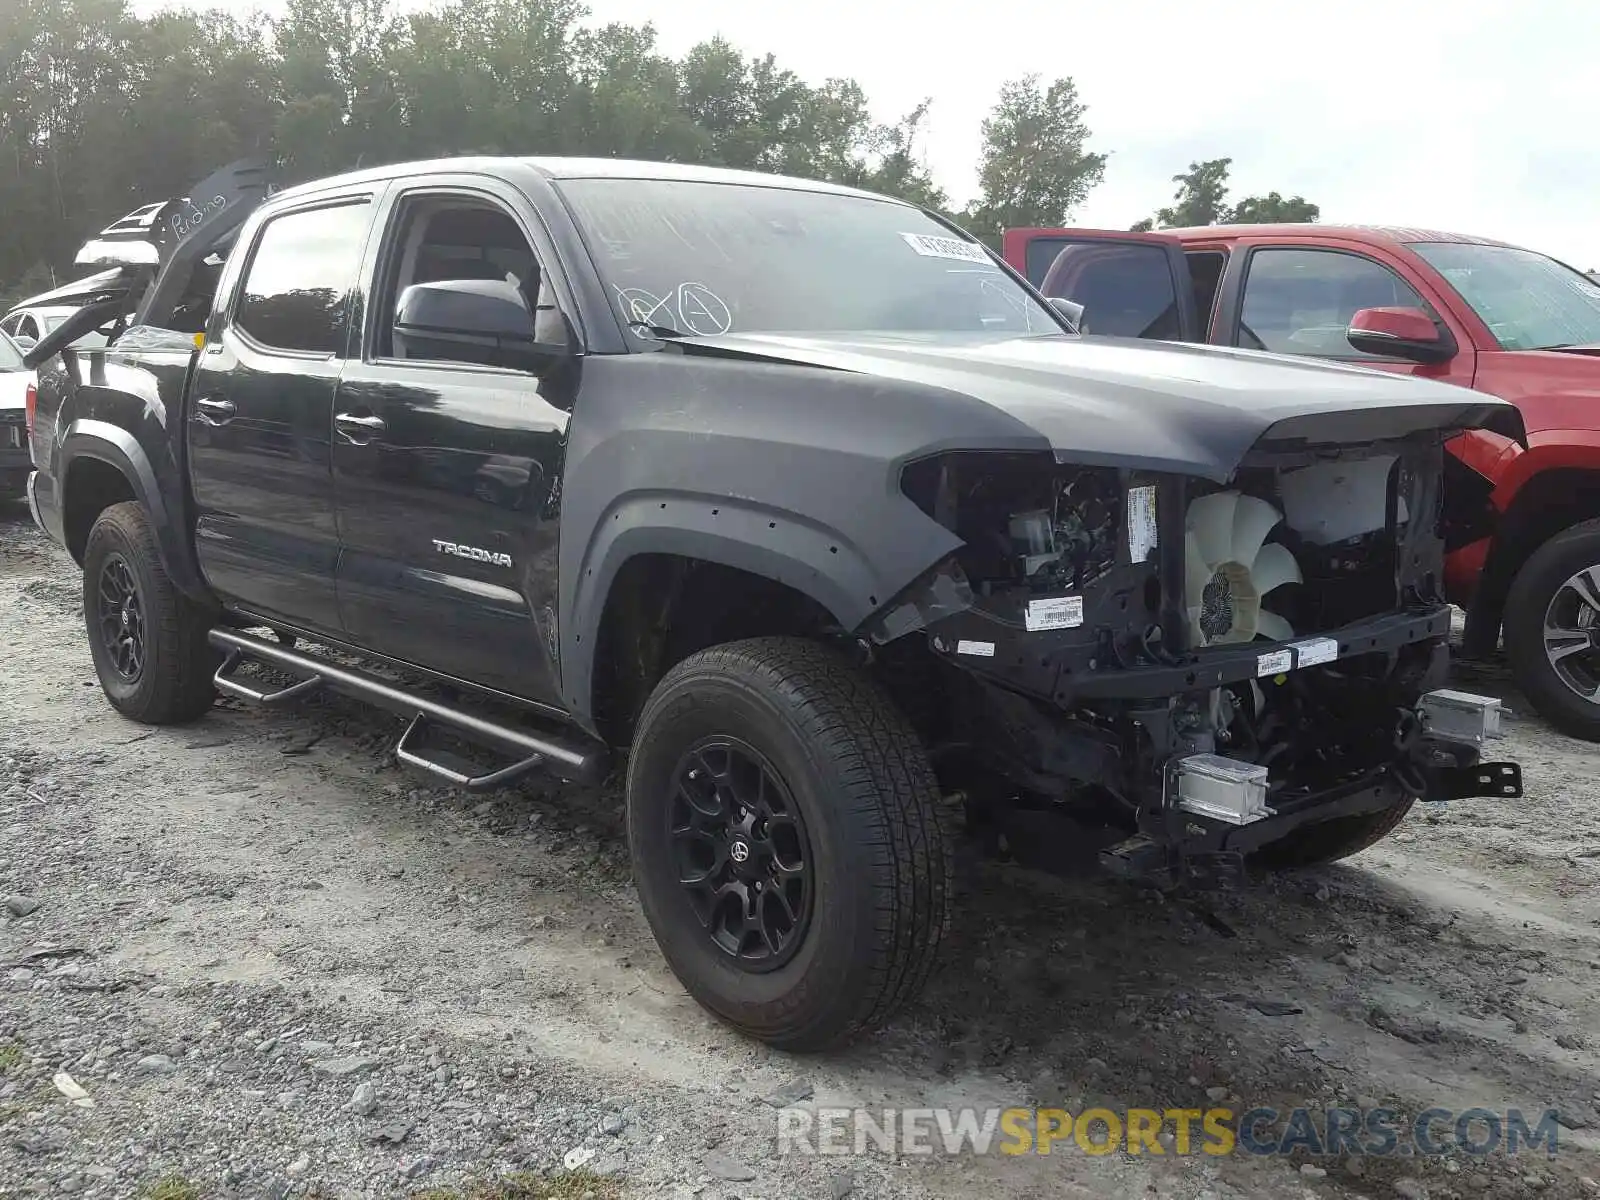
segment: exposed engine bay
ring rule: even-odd
[[[1444,692],[1450,612],[1441,591],[1443,435],[1432,431],[1383,442],[1256,451],[1224,487],[1207,480],[1060,463],[1048,454],[953,453],[911,463],[902,474],[902,489],[925,513],[960,537],[964,545],[890,612],[873,635],[889,683],[920,722],[942,775],[980,807],[1055,812],[1110,832],[1107,865],[1181,874],[1186,858],[1245,853],[1305,819],[1470,794],[1521,794],[1512,763],[1472,776],[1487,729],[1498,729],[1498,702]],[[1449,732],[1464,703],[1466,734]]]

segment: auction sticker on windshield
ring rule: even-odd
[[[982,247],[959,239],[922,234],[902,232],[901,236],[914,251],[922,256],[990,264],[989,257]]]

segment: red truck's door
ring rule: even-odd
[[[1189,341],[1202,340],[1192,283],[1180,241],[1168,235],[1122,231],[1036,228],[1006,230],[1001,247],[1004,259],[1048,297],[1065,298],[1084,307],[1080,328],[1087,334]]]
[[[1218,305],[1218,319],[1211,335],[1216,343],[1278,353],[1328,359],[1470,387],[1474,381],[1476,355],[1470,334],[1455,317],[1448,302],[1403,257],[1386,246],[1329,234],[1324,238],[1257,236],[1234,239]],[[1358,350],[1347,338],[1351,318],[1362,309],[1387,307],[1420,310],[1433,320],[1450,353],[1442,360],[1424,362]]]

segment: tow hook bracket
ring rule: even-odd
[[[1440,689],[1422,695],[1417,707],[1425,735],[1437,740],[1482,747],[1488,739],[1503,737],[1502,721],[1505,709],[1500,699],[1449,689]]]
[[[1523,795],[1521,768],[1516,762],[1482,762],[1474,765],[1434,766],[1425,771],[1428,786],[1420,798],[1426,802],[1437,802],[1487,796],[1506,798],[1517,798]]]
[[[1245,825],[1274,815],[1274,810],[1265,803],[1268,792],[1268,771],[1266,767],[1212,754],[1196,754],[1178,760],[1176,774],[1176,807],[1184,811],[1233,825]]]

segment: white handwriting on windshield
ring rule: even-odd
[[[733,324],[730,307],[708,285],[690,280],[668,291],[664,297],[644,288],[615,288],[624,317],[628,324],[656,329],[668,329],[695,336],[710,337],[727,333]]]
[[[684,282],[677,290],[678,309],[680,323],[688,330],[700,336],[718,336],[727,332],[731,328],[732,316],[727,304],[707,286],[696,282]]]

